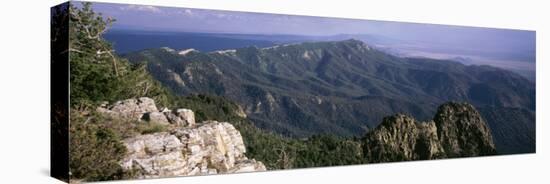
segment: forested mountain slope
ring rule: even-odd
[[[512,72],[488,66],[465,65],[451,61],[422,58],[404,58],[396,57],[375,49],[360,41],[354,40],[331,42],[316,42],[277,46],[266,48],[248,47],[229,50],[203,53],[193,50],[178,51],[168,48],[150,49],[124,55],[132,63],[147,63],[149,70],[154,77],[180,95],[199,94],[206,94],[226,97],[237,102],[257,127],[292,137],[305,137],[320,133],[348,136],[360,135],[381,122],[383,117],[396,113],[407,113],[421,120],[429,120],[439,104],[449,101],[466,101],[481,109],[498,109],[502,112],[513,111],[517,118],[488,118],[491,129],[499,132],[495,137],[499,151],[507,153],[534,152],[534,122],[535,102],[535,84]],[[483,110],[482,115],[490,115],[489,110]]]

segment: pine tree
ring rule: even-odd
[[[92,11],[92,4],[88,2],[84,2],[80,8],[70,5],[69,41],[70,75],[71,95],[71,106],[79,108],[84,108],[102,101],[114,101],[145,96],[153,98],[159,103],[166,104],[168,99],[169,93],[156,81],[150,76],[143,64],[139,65],[132,65],[126,60],[117,56],[112,46],[103,36],[116,20],[109,17],[105,18],[99,13]]]

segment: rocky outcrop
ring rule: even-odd
[[[97,111],[105,115],[118,118],[125,118],[132,119],[140,121],[144,121],[163,124],[172,124],[178,126],[195,126],[195,117],[193,111],[188,109],[178,109],[172,110],[165,108],[161,110],[158,110],[153,99],[145,97],[141,97],[141,98],[118,101],[111,105],[106,102],[97,108]]]
[[[464,103],[448,103],[439,107],[434,119],[434,121],[437,127],[439,139],[448,157],[478,156],[494,154],[496,153],[490,129],[480,114],[472,105]]]
[[[364,152],[368,160],[372,162],[385,162],[407,160],[434,159],[440,157],[443,152],[443,150],[439,142],[437,134],[437,128],[433,122],[417,122],[415,119],[408,116],[399,114],[397,115],[384,118],[383,122],[375,129],[367,134],[365,144]]]
[[[458,103],[450,102],[440,106],[433,120],[428,122],[420,122],[411,117],[400,114],[384,118],[383,122],[375,129],[368,133],[364,139],[364,152],[366,159],[370,162],[389,162],[394,161],[417,160],[458,157],[477,156],[490,155],[497,154],[489,128],[476,109],[471,105],[464,103]]]
[[[108,102],[104,102],[100,107],[98,107],[97,111],[103,114],[115,117],[133,119],[140,120],[146,112],[157,112],[158,110],[153,99],[145,97],[141,98],[122,100],[123,101],[118,101],[111,105],[108,104]]]
[[[138,136],[123,141],[127,148],[128,154],[121,163],[124,170],[133,172],[139,178],[151,178],[173,176],[203,175],[221,173],[237,173],[242,172],[265,171],[266,169],[262,162],[257,161],[253,159],[248,159],[245,155],[246,150],[240,133],[230,124],[226,122],[207,121],[200,124],[196,128],[184,127],[178,128],[170,131]]]
[[[139,98],[126,100],[117,102],[112,105],[104,104],[96,110],[101,113],[118,118],[131,118],[152,123],[170,124],[174,125],[168,131],[141,135],[122,140],[127,150],[127,154],[120,163],[125,173],[140,178],[152,178],[174,176],[202,175],[222,173],[235,173],[244,172],[263,171],[267,170],[262,162],[247,158],[245,154],[246,150],[240,132],[234,126],[227,122],[207,121],[196,124],[193,111],[186,109],[171,110],[167,109],[158,110],[153,100],[149,98]]]

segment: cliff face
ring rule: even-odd
[[[100,113],[114,117],[136,119],[142,123],[153,123],[165,125],[169,128],[165,131],[135,136],[122,141],[128,152],[120,163],[124,171],[135,178],[151,178],[175,176],[204,175],[208,174],[265,171],[266,169],[263,163],[252,159],[248,159],[245,155],[246,150],[240,132],[227,122],[207,121],[196,124],[193,111],[186,109],[171,110],[167,109],[158,110],[153,100],[149,98],[127,99],[117,102],[112,105],[105,104],[96,110]]]
[[[368,162],[384,162],[414,160],[420,160],[444,158],[490,155],[497,154],[489,128],[476,109],[471,105],[464,103],[451,103],[444,104],[439,107],[434,119],[428,122],[420,122],[411,117],[400,114],[384,118],[382,123],[376,128],[367,134],[364,139],[364,155]]]
[[[448,157],[478,156],[496,154],[496,150],[490,130],[488,126],[480,114],[472,105],[464,103],[448,103],[439,107],[434,119],[435,124],[437,127],[437,133],[440,141]]]
[[[384,118],[382,123],[378,127],[367,134],[365,138],[364,151],[366,159],[370,162],[383,162],[409,160],[416,160],[440,158],[442,153],[444,152],[437,135],[437,128],[434,122],[418,122],[411,117],[399,114],[400,115],[391,116]]]

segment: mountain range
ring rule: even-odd
[[[376,34],[351,34],[317,35],[267,34],[218,33],[192,32],[147,31],[116,29],[107,32],[104,37],[112,43],[117,53],[122,54],[153,48],[168,47],[178,50],[192,48],[205,52],[246,47],[248,46],[267,47],[284,44],[290,44],[306,42],[337,41],[349,39],[356,39],[367,43],[371,46],[390,54],[402,57],[422,57],[452,60],[467,65],[488,65],[512,71],[523,76],[532,81],[536,81],[535,70],[535,43],[530,39],[503,38],[493,37],[486,37],[475,39],[466,36],[462,42],[439,35],[437,39],[416,34],[416,36],[396,35],[391,36]],[[453,38],[459,35],[451,34]],[[475,47],[471,47],[474,43]]]
[[[317,134],[330,134],[349,137],[362,135],[380,123],[385,116],[400,113],[408,114],[421,121],[430,120],[440,104],[450,101],[463,101],[474,105],[486,120],[494,137],[498,153],[527,153],[535,151],[535,84],[515,73],[502,69],[489,66],[465,65],[455,61],[424,58],[407,58],[394,56],[357,40],[351,39],[340,41],[314,42],[304,42],[296,44],[282,44],[264,48],[246,47],[220,51],[202,52],[193,49],[177,50],[169,48],[157,48],[128,53],[122,56],[134,63],[146,63],[149,71],[158,80],[178,95],[204,94],[222,96],[237,102],[247,116],[257,127],[286,136],[302,138]]]

